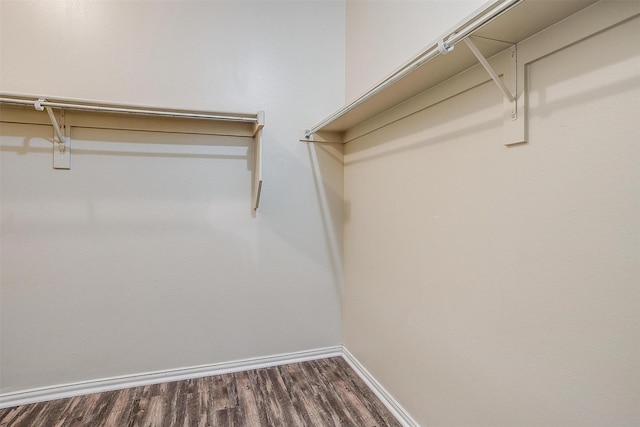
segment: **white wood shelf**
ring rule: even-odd
[[[71,99],[56,98],[0,93],[0,122],[13,123],[53,125],[53,169],[71,169],[71,127],[100,129],[139,130],[158,132],[182,133],[253,138],[254,144],[254,157],[252,191],[252,213],[255,215],[259,205],[262,186],[262,131],[264,124],[264,111],[255,114],[237,113],[224,113],[196,110],[172,109]]]
[[[515,46],[522,41],[589,6],[598,0],[567,0],[559,1],[517,0],[513,1],[499,0],[487,4],[425,48],[421,53],[403,65],[395,72],[355,100],[304,132],[301,141],[312,142],[346,143],[351,139],[345,136],[350,130],[419,94],[431,89],[448,79],[478,64],[478,60],[466,45],[458,42],[469,36],[484,56],[488,58]],[[501,6],[507,9],[486,23],[466,34],[470,27],[481,18]],[[446,54],[439,50],[438,43],[454,40],[455,49]],[[429,59],[421,65],[415,66],[425,57]],[[524,116],[521,126],[524,130]]]

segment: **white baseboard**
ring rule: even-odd
[[[342,355],[345,360],[390,411],[401,424],[406,427],[419,427],[419,425],[413,418],[396,400],[364,367],[345,347],[342,347]]]
[[[121,376],[34,389],[8,393],[0,394],[0,409],[10,407],[33,403],[121,389],[209,376],[282,365],[338,356],[342,356],[342,346],[337,346],[312,350],[289,353],[214,364]]]
[[[189,379],[269,367],[339,356],[343,358],[390,411],[401,424],[406,427],[419,427],[419,425],[411,416],[395,399],[362,365],[344,346],[333,346],[319,349],[253,358],[236,361],[138,374],[113,377],[96,380],[87,381],[0,394],[0,409],[45,401],[148,385]]]

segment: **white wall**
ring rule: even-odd
[[[502,96],[491,81],[347,144],[345,151],[345,260],[344,345],[423,426],[624,426],[640,424],[640,286],[640,122],[640,51],[637,41],[639,17],[530,63],[529,73],[529,144],[507,148],[502,144]],[[554,43],[533,39],[519,47],[519,55],[553,49]],[[595,14],[588,19],[596,21],[603,15]]]
[[[346,15],[346,96],[348,101],[356,98],[424,49],[439,36],[484,4],[487,0],[378,0],[374,1],[358,0],[347,0]]]
[[[0,91],[181,108],[247,112],[267,111],[264,138],[264,188],[257,218],[250,214],[251,162],[249,139],[110,130],[74,129],[71,171],[54,171],[51,167],[51,126],[1,124],[1,282],[0,389],[2,393],[115,376],[222,362],[341,344],[341,267],[342,173],[341,152],[314,149],[298,142],[299,131],[344,103],[344,2],[188,2],[1,1]]]

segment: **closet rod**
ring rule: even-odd
[[[489,6],[487,11],[483,13],[478,17],[474,14],[475,19],[468,20],[447,35],[440,38],[438,43],[434,45],[428,50],[411,62],[391,75],[350,104],[344,107],[310,129],[305,131],[305,137],[310,138],[315,133],[384,90],[416,69],[437,56],[441,54],[445,54],[452,50],[455,44],[461,41],[479,29],[504,13],[524,0],[505,0],[495,7]]]
[[[112,113],[167,117],[200,119],[254,123],[258,123],[258,118],[255,116],[249,116],[212,114],[189,110],[174,110],[152,109],[146,107],[126,106],[114,104],[102,104],[98,103],[86,104],[73,101],[49,101],[41,98],[32,100],[21,97],[14,97],[9,95],[0,94],[0,104],[23,105],[33,106],[35,109],[40,110],[44,107],[71,110]]]

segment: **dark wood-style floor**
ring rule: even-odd
[[[9,408],[0,410],[0,427],[107,426],[124,427],[179,426],[191,427],[220,426],[351,426],[363,427],[384,426],[401,426],[373,393],[341,357],[332,358],[241,372],[120,390]]]

